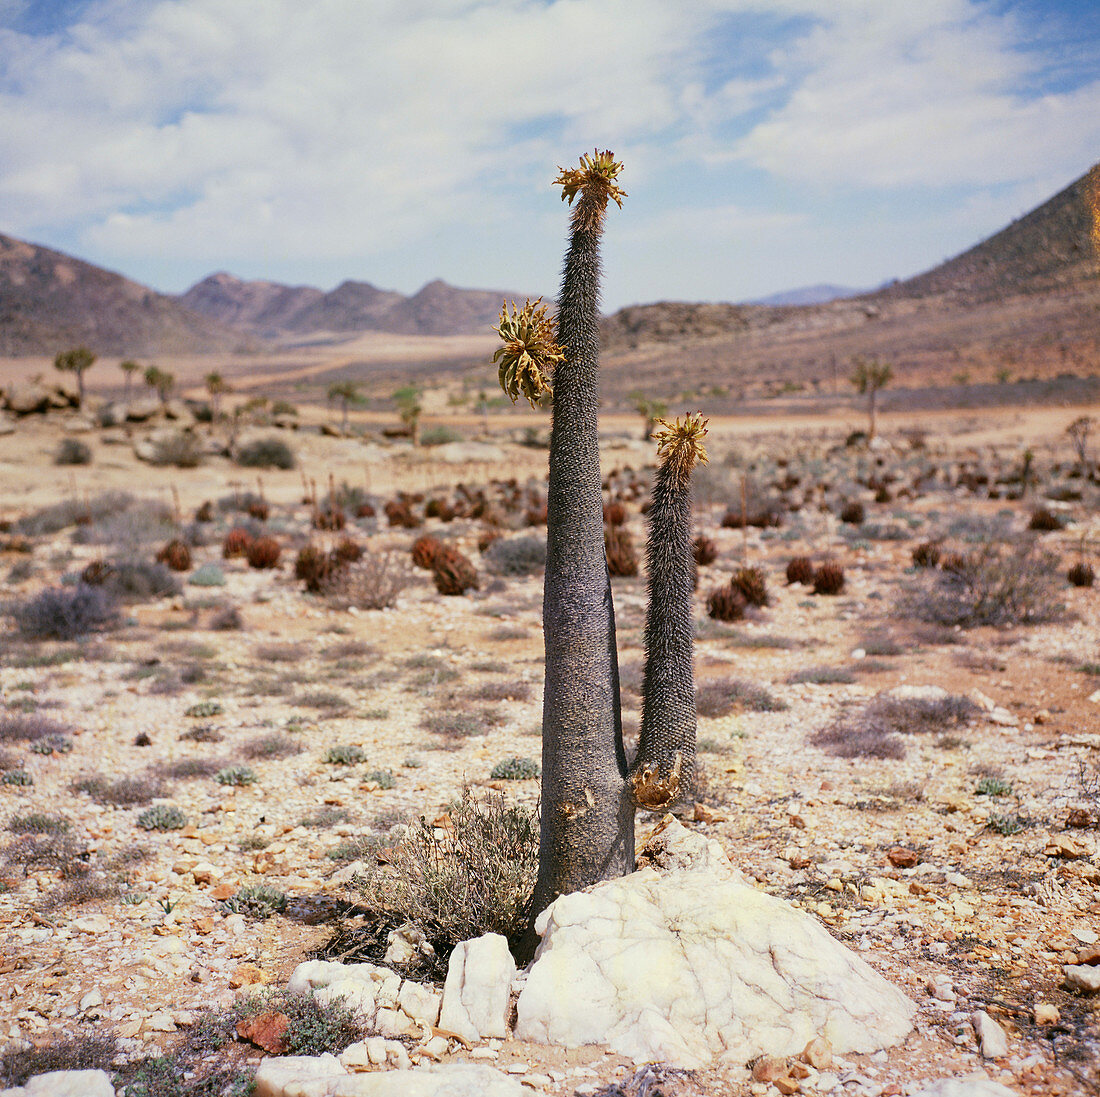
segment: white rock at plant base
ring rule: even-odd
[[[351,1075],[329,1071],[325,1073],[309,1073],[311,1060],[307,1057],[265,1058],[256,1075],[253,1097],[523,1097],[528,1093],[519,1082],[490,1067],[472,1064],[449,1064],[420,1067],[410,1070],[391,1070]]]
[[[1008,1054],[1008,1044],[1007,1037],[1004,1031],[986,1012],[978,1010],[972,1014],[972,1024],[982,1056],[987,1059],[1000,1058]]]
[[[675,822],[665,822],[651,862],[674,867],[663,875],[651,867],[556,900],[539,917],[535,927],[542,940],[517,1004],[516,1038],[570,1047],[600,1043],[639,1062],[660,1060],[692,1069],[718,1061],[742,1063],[758,1055],[797,1055],[813,1037],[824,1036],[836,1052],[869,1052],[901,1042],[910,1030],[916,1006],[861,959],[833,939],[815,919],[784,902],[746,885],[717,845]]]
[[[1064,969],[1065,977],[1065,984],[1069,989],[1086,993],[1095,993],[1100,991],[1100,966],[1084,965],[1066,965]]]
[[[975,1074],[960,1078],[942,1079],[912,1094],[911,1097],[1016,1097],[1015,1091],[981,1074]]]
[[[327,1003],[340,998],[350,1008],[372,1020],[380,1007],[392,1008],[396,1005],[401,979],[395,972],[368,963],[356,964],[343,964],[333,961],[306,961],[296,967],[288,983],[289,993],[312,993],[321,1001]]]
[[[24,1086],[0,1091],[0,1097],[115,1097],[115,1090],[109,1075],[104,1070],[74,1070],[49,1072],[29,1078]]]
[[[516,974],[516,967],[506,940],[502,935],[490,933],[458,945],[451,954],[443,995],[439,1026],[460,1035],[469,1042],[488,1037],[506,1038],[510,1006],[510,985]]]

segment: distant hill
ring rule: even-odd
[[[0,356],[50,355],[83,343],[99,355],[144,356],[181,352],[230,351],[252,343],[250,339],[188,309],[176,299],[129,280],[120,275],[56,251],[0,234]]]
[[[750,304],[779,306],[788,305],[811,305],[827,303],[834,300],[854,297],[863,294],[866,290],[827,284],[818,284],[780,292],[751,301]]]
[[[484,333],[497,321],[504,296],[503,292],[456,288],[440,280],[431,281],[412,296],[377,288],[368,282],[346,281],[328,293],[311,287],[292,287],[269,282],[244,281],[222,272],[208,277],[181,295],[178,301],[205,316],[262,337],[296,334],[380,331],[405,334],[444,335]]]
[[[1100,374],[1100,263],[1091,246],[1090,177],[1100,178],[1100,164],[1034,210],[958,256],[926,272],[859,295],[811,305],[665,302],[622,309],[602,321],[605,387],[610,398],[640,387],[668,397],[685,390],[730,394],[732,411],[740,398],[789,392],[830,393],[848,391],[845,380],[853,357],[863,355],[886,357],[895,365],[895,389],[908,384],[939,384],[1072,374]],[[721,396],[707,406],[719,409]]]

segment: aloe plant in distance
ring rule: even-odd
[[[690,477],[695,464],[708,461],[703,445],[707,424],[701,415],[690,415],[671,424],[658,419],[658,466],[648,518],[647,556],[649,596],[645,629],[646,659],[643,680],[643,708],[638,750],[631,771],[631,790],[638,806],[651,811],[662,811],[687,800],[693,791],[697,718],[693,669],[693,618],[694,556],[692,539]]]
[[[634,869],[634,805],[629,792],[622,736],[614,614],[604,543],[598,439],[599,296],[600,244],[608,201],[621,205],[624,192],[615,184],[622,167],[609,151],[582,157],[579,168],[561,170],[555,183],[571,206],[570,231],[558,305],[556,339],[542,307],[529,301],[522,310],[503,311],[499,331],[506,345],[495,356],[506,392],[514,401],[521,393],[534,403],[549,389],[548,373],[553,369],[553,398],[547,503],[547,544],[543,606],[545,661],[539,873],[532,902],[535,915],[558,896]],[[530,935],[521,950],[534,945]]]

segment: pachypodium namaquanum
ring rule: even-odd
[[[665,425],[658,442],[659,467],[651,514],[648,552],[651,601],[646,633],[648,651],[642,737],[637,762],[629,772],[623,744],[614,611],[605,551],[598,429],[600,243],[609,201],[620,207],[625,194],[617,182],[623,166],[609,151],[596,151],[576,168],[560,169],[556,182],[570,206],[570,228],[554,334],[542,300],[503,309],[497,330],[505,344],[494,355],[503,389],[514,402],[522,395],[535,406],[553,388],[547,505],[547,543],[543,611],[545,658],[539,875],[532,900],[532,919],[557,896],[634,870],[634,815],[637,807],[660,811],[684,799],[691,788],[695,754],[695,714],[692,663],[692,558],[689,485],[691,470],[705,456],[701,443],[706,424],[699,416]],[[531,929],[518,951],[529,952],[537,941]]]

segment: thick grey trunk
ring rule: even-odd
[[[559,304],[558,338],[566,357],[555,371],[547,508],[548,534],[544,594],[545,685],[543,719],[541,835],[539,874],[533,899],[533,917],[558,896],[634,869],[634,808],[628,793],[622,736],[614,615],[604,544],[597,424],[599,230],[575,224],[566,261]]]

